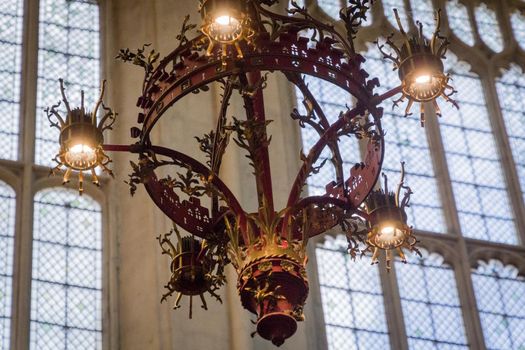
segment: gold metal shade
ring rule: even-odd
[[[384,183],[384,190],[376,190],[371,192],[364,203],[366,212],[369,216],[368,225],[368,231],[366,242],[368,246],[367,250],[372,251],[372,264],[379,263],[379,255],[381,251],[385,252],[387,269],[390,269],[390,265],[392,258],[392,252],[397,251],[403,262],[407,261],[401,248],[406,248],[412,251],[418,252],[415,246],[416,240],[412,233],[412,228],[407,225],[407,216],[405,212],[405,207],[409,206],[410,196],[412,192],[410,188],[404,185],[405,170],[404,169],[404,162],[402,162],[401,178],[397,188],[396,192],[389,192],[387,178],[383,173]],[[405,190],[403,198],[400,198],[401,189]]]
[[[229,48],[233,47],[237,53],[237,57],[242,58],[243,54],[240,43],[243,40],[249,43],[254,33],[250,26],[250,19],[244,4],[242,1],[223,0],[204,0],[201,4],[200,10],[202,19],[201,31],[205,34],[209,41],[208,47],[206,53],[210,57],[219,47],[222,57],[227,56]]]
[[[50,171],[53,173],[61,172],[63,167],[65,168],[63,179],[64,184],[70,182],[71,172],[77,172],[79,179],[79,193],[82,194],[83,188],[84,172],[90,172],[93,184],[99,185],[99,180],[95,170],[98,166],[104,171],[112,176],[112,172],[107,166],[112,160],[104,153],[103,146],[103,131],[112,128],[116,115],[111,109],[104,106],[102,99],[104,94],[106,81],[103,81],[99,98],[92,112],[88,112],[84,107],[84,92],[81,90],[81,107],[77,108],[71,109],[65,94],[64,81],[60,79],[60,85],[62,97],[62,101],[67,111],[67,115],[65,121],[56,109],[60,106],[60,102],[52,107],[46,109],[47,116],[52,126],[60,129],[60,149],[54,160],[58,165]],[[99,123],[97,119],[97,112],[101,106],[104,113]]]
[[[403,40],[403,44],[399,47],[392,41],[393,33],[387,38],[386,43],[394,52],[389,53],[384,50],[384,45],[377,44],[384,58],[391,60],[394,64],[394,68],[399,70],[399,77],[402,84],[401,88],[402,96],[394,102],[395,107],[407,98],[408,102],[405,111],[405,116],[411,115],[410,111],[414,102],[420,103],[420,117],[421,125],[424,126],[425,118],[425,102],[431,102],[437,115],[441,117],[441,111],[435,99],[442,97],[457,108],[457,103],[450,97],[456,92],[449,83],[449,75],[444,73],[443,61],[449,42],[445,37],[440,36],[440,27],[441,21],[440,10],[437,11],[435,18],[436,26],[430,41],[424,37],[422,24],[418,21],[419,32],[417,36],[409,37],[402,26],[397,9],[393,9],[395,16]]]

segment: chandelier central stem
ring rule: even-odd
[[[270,219],[274,214],[273,192],[272,188],[271,169],[268,147],[269,143],[266,127],[262,127],[260,135],[252,140],[257,143],[255,158],[253,159],[255,167],[258,171],[255,172],[258,199],[258,208],[266,210],[267,218]],[[255,88],[252,96],[245,95],[244,99],[247,116],[248,121],[263,125],[267,123],[265,113],[264,99],[261,84],[264,84],[263,79],[259,70],[248,72],[246,76],[241,75],[241,83]]]

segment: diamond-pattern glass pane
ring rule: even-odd
[[[404,113],[403,106],[392,109],[390,100],[384,104],[384,115],[382,119],[383,128],[386,134],[385,141],[385,157],[383,163],[383,171],[387,174],[390,184],[398,182],[400,175],[400,161],[406,161],[406,183],[414,190],[410,206],[407,210],[409,224],[418,229],[433,232],[444,233],[445,229],[441,202],[438,193],[437,183],[433,168],[425,130],[421,127],[417,116],[403,117]],[[366,54],[365,68],[369,74],[380,78],[381,85],[379,92],[384,92],[394,87],[400,82],[396,72],[392,70],[392,64],[380,58],[376,48],[371,46]]]
[[[394,28],[398,28],[397,21],[396,21],[393,9],[397,9],[402,24],[405,31],[409,31],[408,22],[408,18],[405,9],[404,0],[383,0],[382,3],[384,11],[384,14],[388,20]]]
[[[505,266],[499,261],[491,259],[488,263],[480,261],[477,269],[472,272],[472,279],[484,337],[486,346],[488,350],[505,349],[520,350],[525,349],[525,277],[518,275],[518,270],[513,266],[509,265]]]
[[[460,105],[459,111],[449,103],[442,103],[443,118],[439,121],[451,180],[462,231],[464,235],[469,237],[497,242],[517,244],[517,236],[507,191],[490,121],[481,82],[478,76],[468,72],[468,67],[456,60],[452,54],[448,52],[446,64],[454,79],[454,87],[458,92],[454,97]]]
[[[58,78],[64,78],[67,88],[66,92],[72,108],[80,105],[80,91],[85,90],[85,104],[88,110],[94,106],[99,90],[99,9],[95,3],[87,1],[55,0],[40,0],[39,40],[38,65],[36,144],[35,163],[45,165],[52,165],[52,160],[58,151],[58,130],[50,127],[46,116],[43,111],[46,107],[54,105],[61,100]]]
[[[370,258],[364,257],[354,262],[346,251],[346,239],[342,236],[338,236],[337,239],[328,238],[324,244],[317,247],[316,254],[324,315],[329,350],[372,349],[390,349],[384,306],[382,290],[377,266],[370,266]]]
[[[453,0],[451,1],[447,1],[446,6],[449,24],[456,37],[468,45],[473,46],[475,42],[473,33],[469,18],[468,11],[466,7],[457,0]]]
[[[503,38],[500,29],[496,14],[493,10],[488,8],[486,4],[481,4],[475,8],[475,16],[479,34],[482,39],[489,48],[496,52],[499,52],[503,50]]]
[[[409,346],[412,349],[441,349],[445,348],[462,349],[468,349],[468,347],[455,278],[454,271],[449,265],[443,263],[443,258],[439,255],[434,253],[430,254],[422,249],[422,259],[413,254],[407,255],[407,264],[398,263],[395,266],[402,306]]]
[[[411,6],[414,20],[422,23],[424,36],[427,38],[431,37],[434,31],[435,27],[435,23],[434,19],[435,15],[432,3],[432,0],[411,0]]]
[[[514,65],[506,72],[502,76],[497,82],[497,89],[502,113],[504,118],[509,139],[521,186],[522,192],[522,196],[525,202],[525,108],[525,78],[520,68]]]
[[[522,49],[525,49],[525,15],[521,14],[518,10],[511,15],[511,23],[514,35],[515,38],[518,43]]]
[[[339,13],[343,5],[342,4],[340,0],[318,0],[318,4],[322,10],[328,14],[331,17],[336,20],[339,20]]]
[[[340,113],[346,111],[347,107],[352,105],[351,95],[344,90],[329,82],[320,79],[307,76],[305,78],[308,85],[309,89],[323,110],[327,120],[331,124],[338,120]],[[325,159],[329,159],[319,171],[317,174],[312,174],[308,180],[309,195],[322,195],[326,193],[325,186],[336,179],[335,170],[330,161],[332,156],[329,148],[325,148],[320,157],[316,165],[320,165]],[[346,180],[350,175],[350,168],[356,163],[360,162],[361,158],[357,139],[354,137],[342,137],[339,142],[339,148],[343,162],[344,176]],[[312,127],[307,125],[302,129],[303,151],[306,155],[313,145],[318,141],[320,137],[317,131]],[[303,103],[303,97],[300,90],[296,89],[298,111],[304,116],[306,113],[306,109]]]
[[[0,158],[13,160],[17,159],[18,153],[18,140],[20,112],[20,84],[21,62],[23,5],[24,1],[20,0],[4,0],[0,2],[0,50],[2,53],[0,56]]]
[[[41,191],[35,195],[33,244],[30,343],[31,349],[101,349],[102,333],[101,288],[102,252],[101,214],[99,204],[85,195],[79,197],[76,191],[52,188]]]
[[[9,349],[10,337],[11,306],[12,288],[13,259],[14,241],[15,215],[15,209],[16,203],[14,190],[0,180],[0,349]]]

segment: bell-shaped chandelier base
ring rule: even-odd
[[[259,259],[248,265],[240,272],[238,287],[243,306],[253,313],[257,314],[257,333],[263,338],[271,341],[274,345],[279,346],[283,344],[285,340],[293,335],[297,328],[297,321],[304,321],[303,308],[308,292],[308,284],[304,266],[286,255],[281,257],[275,256],[269,256]]]

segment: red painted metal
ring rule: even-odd
[[[272,184],[271,168],[268,149],[268,145],[263,144],[258,147],[258,153],[257,157],[260,165],[261,172],[255,174],[258,183],[260,183],[264,201],[259,204],[260,207],[265,209],[269,217],[273,217],[274,213],[274,208]],[[245,101],[248,103],[252,103],[254,116],[253,117],[256,122],[266,122],[265,114],[264,99],[262,89],[257,89],[254,95],[251,99],[251,101]],[[260,71],[250,71],[247,76],[249,85],[255,86],[262,78],[260,72]]]
[[[334,49],[326,42],[320,42],[315,49],[307,47],[308,39],[291,33],[282,36],[280,41],[261,40],[256,43],[258,49],[246,52],[243,61],[233,58],[222,61],[217,58],[204,56],[201,52],[190,52],[191,45],[186,48],[186,54],[179,63],[171,68],[169,60],[164,60],[152,76],[157,78],[149,81],[139,103],[144,109],[144,125],[140,136],[142,144],[149,140],[149,134],[154,125],[175,102],[189,93],[197,90],[210,83],[239,72],[262,71],[288,71],[308,74],[328,81],[349,92],[360,101],[369,101],[372,97],[365,85],[367,73],[359,67],[364,58],[357,54],[354,62],[345,62],[341,51]],[[165,71],[170,72],[166,78]],[[175,49],[179,54],[181,50]]]

